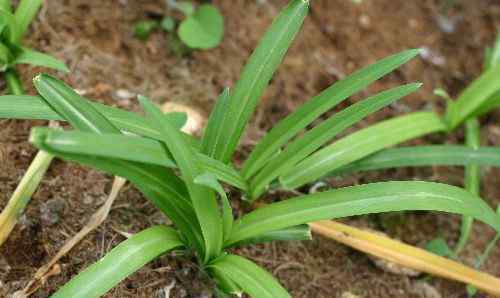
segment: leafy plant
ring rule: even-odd
[[[223,37],[224,29],[224,21],[223,17],[219,11],[214,5],[208,4],[204,4],[197,7],[190,1],[182,1],[166,0],[167,6],[172,8],[184,14],[185,17],[178,25],[176,20],[169,16],[165,16],[160,20],[148,20],[138,22],[134,28],[135,36],[145,41],[154,30],[162,30],[171,34],[170,42],[172,50],[177,53],[182,53],[184,49],[180,46],[179,42],[192,49],[208,49],[213,48],[219,45]]]
[[[22,39],[26,33],[29,26],[42,4],[43,0],[20,0],[14,12],[13,6],[10,0],[0,0],[0,73],[4,74],[8,89],[11,94],[19,95],[24,93],[24,89],[18,75],[15,67],[19,64],[30,64],[36,66],[41,66],[58,70],[65,72],[69,71],[65,64],[53,57],[23,46]],[[0,215],[0,247],[8,236],[16,223],[18,218],[23,212],[24,208],[37,187],[44,174],[51,162],[53,156],[44,152],[39,152],[28,169],[7,205]]]
[[[411,181],[397,181],[366,184],[295,197],[265,206],[235,219],[229,199],[220,182],[240,189],[248,200],[255,200],[270,186],[298,187],[386,147],[429,132],[446,130],[446,125],[433,113],[415,113],[399,119],[391,119],[364,129],[327,145],[337,135],[360,120],[419,88],[420,84],[410,84],[385,91],[355,104],[302,134],[305,129],[323,114],[358,91],[407,62],[418,54],[418,50],[405,51],[381,60],[336,83],[309,101],[275,126],[257,145],[239,171],[230,162],[247,124],[261,96],[306,17],[309,2],[305,0],[292,0],[273,23],[250,58],[234,90],[225,89],[216,104],[201,141],[181,133],[170,117],[166,117],[146,97],[139,98],[146,117],[91,103],[62,82],[47,75],[39,75],[33,80],[40,96],[0,96],[0,116],[14,118],[56,119],[69,122],[75,131],[60,131],[48,128],[34,128],[29,139],[36,147],[66,160],[80,163],[128,179],[157,207],[171,219],[175,227],[156,226],[138,233],[111,250],[105,257],[82,272],[55,293],[52,297],[98,297],[149,261],[171,250],[180,250],[193,255],[202,270],[212,278],[218,291],[227,294],[246,293],[253,297],[290,297],[286,290],[266,271],[249,260],[227,252],[229,247],[275,240],[302,240],[310,238],[308,223],[313,221],[371,213],[407,210],[431,210],[464,214],[478,219],[500,231],[500,221],[493,210],[475,195],[456,187],[435,183]],[[396,132],[388,136],[387,131]]]
[[[37,66],[41,66],[67,72],[69,71],[65,64],[53,57],[25,47],[22,44],[22,40],[29,26],[43,2],[42,0],[21,0],[14,12],[11,0],[2,0],[0,4],[0,72],[4,73],[10,93],[19,94],[23,94],[23,88],[15,70],[15,65],[20,64],[29,64]]]

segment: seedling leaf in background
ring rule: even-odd
[[[144,41],[144,40],[148,39],[150,35],[159,25],[157,21],[151,20],[144,20],[146,21],[141,21],[135,24],[134,29],[134,33],[135,37],[136,37]]]
[[[450,257],[454,256],[454,253],[450,248],[444,239],[440,237],[433,239],[427,243],[425,249],[430,252],[431,252],[439,256],[446,257]]]
[[[224,32],[224,19],[216,7],[206,4],[199,7],[184,20],[181,23],[178,30],[178,34],[181,40],[188,46],[195,49],[208,49],[216,47],[221,42]]]

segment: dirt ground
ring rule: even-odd
[[[480,73],[484,46],[492,44],[496,28],[500,28],[500,0],[458,1],[449,11],[442,11],[443,0],[406,1],[382,0],[364,0],[360,5],[346,0],[312,0],[312,9],[301,32],[267,91],[238,154],[243,158],[262,134],[281,118],[335,81],[376,60],[404,49],[419,47],[425,49],[424,54],[352,98],[349,103],[380,90],[413,81],[423,82],[424,86],[420,91],[361,122],[356,129],[387,118],[412,111],[429,109],[442,110],[444,103],[432,94],[433,88],[442,87],[455,96]],[[213,1],[226,17],[226,31],[222,45],[212,50],[195,52],[183,59],[170,53],[167,36],[156,32],[145,44],[132,36],[134,22],[162,12],[161,1],[114,0],[110,1],[50,0],[41,12],[26,42],[33,47],[51,53],[68,63],[72,74],[61,77],[88,97],[130,110],[138,110],[137,101],[122,94],[144,94],[159,102],[173,101],[191,104],[207,114],[223,86],[233,86],[246,59],[267,26],[287,1],[260,0]],[[361,297],[426,297],[417,285],[423,281],[434,288],[444,297],[466,297],[465,287],[457,283],[423,275],[416,278],[386,273],[375,267],[367,256],[335,242],[317,236],[310,242],[264,244],[237,250],[272,271],[294,297],[339,297],[348,291]],[[0,295],[7,295],[23,287],[38,268],[47,262],[70,236],[76,233],[102,203],[111,185],[112,177],[84,167],[55,160],[21,221],[0,251]],[[151,225],[168,222],[136,189],[129,185],[121,193],[107,221],[60,262],[61,273],[51,278],[33,297],[47,297],[78,272],[101,257],[124,238],[117,231],[136,232]],[[165,297],[164,288],[175,282],[170,297],[211,297],[209,289],[193,264],[168,255],[149,264],[110,292],[106,297]],[[452,245],[458,240],[459,217],[425,212],[351,218],[345,221],[351,224],[379,229],[410,244],[422,246],[431,238],[441,235]],[[36,152],[26,140],[31,127],[46,124],[41,121],[0,120],[1,167],[0,174],[0,208],[3,208]],[[331,181],[333,187],[374,181],[414,179],[429,180],[461,185],[463,172],[460,168],[405,169],[359,174]],[[470,265],[494,233],[483,225],[476,224],[471,242],[462,256],[462,261]],[[500,170],[485,168],[483,196],[493,207],[500,202]],[[500,113],[496,112],[482,119],[483,145],[500,146]],[[462,143],[462,132],[448,136],[434,135],[411,143]],[[500,277],[500,248],[496,247],[483,270]],[[23,79],[29,87],[31,79],[41,69],[23,67]],[[276,193],[275,198],[287,195]]]

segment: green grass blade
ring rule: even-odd
[[[382,169],[408,167],[439,166],[461,166],[474,165],[493,166],[500,167],[500,148],[494,147],[481,147],[475,150],[466,146],[448,145],[429,145],[427,146],[401,147],[382,150],[331,172],[327,176],[337,176],[364,171],[378,170]]]
[[[279,66],[286,52],[302,24],[307,13],[309,4],[307,0],[292,0],[288,6],[284,9],[270,27],[249,59],[242,72],[241,76],[234,89],[228,104],[227,110],[225,110],[226,116],[222,118],[221,126],[224,130],[219,133],[225,138],[218,142],[213,157],[226,163],[230,160],[233,154],[245,128],[260,98],[278,66]]]
[[[209,265],[209,270],[212,271],[219,272],[237,284],[247,294],[254,298],[284,298],[291,297],[288,293],[275,279],[272,275],[251,261],[242,257],[235,255],[229,254],[218,258]]]
[[[402,52],[383,59],[354,73],[346,78],[337,82],[319,94],[308,101],[298,109],[277,124],[263,137],[245,162],[242,171],[244,177],[248,179],[264,166],[269,158],[291,139],[314,121],[318,117],[355,93],[363,89],[368,85],[402,65],[418,55],[419,51],[415,49]]]
[[[204,243],[201,237],[201,231],[191,204],[188,198],[188,194],[183,181],[176,176],[172,171],[162,166],[158,166],[107,158],[102,158],[77,154],[66,153],[55,150],[50,145],[45,142],[47,130],[41,129],[34,129],[30,136],[30,142],[38,148],[65,160],[75,162],[118,176],[123,177],[132,182],[153,204],[173,221],[187,238],[190,244],[200,249]]]
[[[473,115],[476,110],[481,109],[484,104],[489,100],[491,96],[500,90],[500,83],[497,81],[500,76],[500,64],[497,64],[485,72],[478,78],[471,83],[462,93],[455,102],[450,103],[446,111],[445,120],[450,130],[455,128],[472,115]]]
[[[27,119],[50,120],[67,121],[59,114],[39,96],[19,95],[6,95],[0,97],[0,118],[17,119]],[[98,112],[102,114],[113,123],[113,125],[125,131],[155,139],[159,139],[159,133],[156,129],[150,128],[145,119],[137,114],[91,101],[89,102]],[[165,113],[165,117],[179,129],[183,127],[187,120],[186,113],[176,113]]]
[[[365,117],[377,111],[403,97],[417,90],[422,84],[411,84],[388,90],[380,93],[355,104],[336,114],[309,131],[286,147],[284,151],[267,162],[267,165],[250,181],[251,198],[257,198],[271,182],[322,146],[328,142],[339,133],[361,120]]]
[[[238,221],[233,229],[233,233],[227,244],[229,245],[270,231],[315,221],[336,218],[374,213],[410,210],[428,210],[455,213],[471,216],[486,223],[499,231],[500,227],[500,221],[493,210],[479,198],[460,188],[443,184],[427,182],[398,182],[382,182],[349,187],[293,198],[258,209],[244,216]]]
[[[90,103],[61,81],[46,74],[40,74],[34,78],[34,85],[44,100],[76,129],[87,132],[104,133],[112,133],[121,134],[120,130],[116,127],[104,116],[95,109]]]
[[[211,173],[207,172],[203,174],[198,176],[194,180],[194,182],[200,185],[204,185],[214,190],[219,194],[221,203],[220,203],[222,211],[223,241],[229,237],[231,232],[234,220],[233,215],[233,211],[230,203],[226,193],[224,189],[217,180],[217,177]]]
[[[478,165],[467,165],[465,169],[465,189],[474,195],[479,196],[480,194],[481,177],[480,168]],[[479,121],[475,118],[470,118],[465,123],[465,131],[466,145],[473,150],[479,149],[480,145],[480,126]],[[455,248],[455,255],[458,255],[465,247],[469,239],[474,219],[468,216],[462,216],[460,237]]]
[[[143,97],[139,97],[140,102],[150,121],[151,126],[158,128],[162,135],[162,141],[171,153],[179,168],[188,190],[195,213],[201,228],[205,246],[203,251],[199,251],[200,256],[205,263],[219,255],[222,248],[223,234],[223,228],[214,192],[210,188],[195,183],[195,178],[203,173],[194,150],[182,137],[181,133],[163,117],[162,112],[147,99]]]
[[[275,230],[267,232],[255,237],[249,238],[237,243],[233,243],[230,247],[238,246],[251,245],[269,242],[280,241],[300,241],[311,240],[312,236],[310,227],[306,224],[302,224],[296,226],[288,227],[283,229]]]
[[[17,21],[14,15],[10,11],[6,10],[0,8],[0,18],[3,24],[6,25],[9,35],[8,34],[9,41],[14,43],[14,39],[19,35],[19,26]]]
[[[63,131],[38,127],[33,129],[46,135],[45,143],[55,150],[65,153],[80,154],[109,158],[119,159],[163,166],[172,168],[177,167],[171,155],[160,142],[152,139],[138,137],[136,136],[111,134],[96,134],[77,131]],[[224,164],[198,152],[197,156],[202,167],[207,172],[213,173],[218,179],[243,190],[246,190],[246,183],[239,174],[232,166]]]
[[[12,64],[29,64],[35,66],[39,66],[53,69],[61,71],[66,72],[66,73],[70,71],[66,65],[61,61],[49,55],[40,52],[25,48],[19,47],[20,51],[16,55],[15,59],[12,62]]]
[[[211,157],[216,157],[216,148],[218,143],[222,143],[226,137],[224,134],[224,126],[223,128],[224,119],[228,114],[230,95],[229,90],[230,89],[226,88],[219,97],[211,113],[206,126],[202,140],[201,152]]]
[[[175,230],[165,226],[156,226],[140,232],[134,235],[114,248],[101,259],[80,273],[51,296],[51,298],[93,298],[100,297],[130,275],[154,259],[171,250],[182,247],[183,244]]]
[[[27,31],[30,24],[33,20],[37,13],[43,3],[43,0],[21,0],[18,5],[14,13],[16,21],[18,25],[16,34],[13,40],[15,44],[19,43]]]
[[[438,116],[431,112],[418,112],[407,115],[384,121],[369,127],[365,128],[345,137],[330,145],[318,151],[295,166],[280,177],[280,182],[285,188],[292,189],[314,181],[334,170],[390,146],[427,134],[438,131],[442,131],[446,129],[444,123],[440,120]]]

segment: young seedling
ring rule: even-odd
[[[418,55],[418,50],[405,51],[381,60],[336,83],[309,101],[276,125],[257,145],[239,171],[231,163],[232,157],[259,100],[307,15],[308,0],[293,0],[275,20],[250,58],[233,90],[225,89],[212,112],[201,141],[181,132],[173,122],[144,97],[139,98],[146,117],[91,103],[60,81],[47,75],[38,75],[33,82],[41,97],[0,96],[0,117],[55,119],[69,122],[75,131],[62,131],[45,128],[34,128],[29,139],[37,147],[66,160],[80,163],[128,179],[174,223],[173,227],[157,226],[144,230],[121,243],[99,261],[82,272],[56,292],[52,297],[98,297],[150,261],[171,250],[182,250],[187,254],[191,253],[201,269],[213,280],[216,291],[226,294],[246,293],[252,297],[290,297],[289,293],[266,271],[248,259],[230,253],[228,249],[235,246],[278,240],[304,240],[310,238],[308,222],[363,214],[407,210],[431,210],[463,214],[474,217],[500,231],[500,222],[494,211],[479,198],[457,187],[436,183],[409,181],[382,182],[348,187],[296,197],[268,205],[234,219],[232,207],[221,183],[239,189],[247,200],[256,200],[272,185],[294,188],[314,181],[323,175],[388,146],[429,132],[446,130],[446,125],[433,113],[416,113],[380,123],[343,138],[321,149],[339,133],[369,115],[419,88],[420,84],[410,84],[394,88],[370,97],[336,114],[303,134],[304,130],[319,117],[350,96]]]
[[[14,67],[18,64],[28,64],[36,66],[41,66],[67,72],[69,71],[65,64],[53,57],[28,48],[24,47],[22,43],[22,39],[28,30],[29,26],[43,2],[43,0],[20,0],[14,13],[11,0],[2,0],[0,6],[0,71],[4,74],[10,93],[15,94],[22,94],[24,90]]]
[[[22,43],[22,39],[27,31],[29,26],[43,2],[42,0],[20,0],[17,7],[13,13],[13,6],[10,0],[0,0],[0,73],[3,74],[7,84],[8,90],[11,94],[20,95],[24,93],[24,89],[18,75],[15,67],[19,64],[28,64],[36,66],[41,66],[54,69],[65,72],[69,71],[65,64],[53,57],[28,48],[24,47]],[[28,169],[7,205],[2,211],[0,215],[0,247],[5,241],[15,225],[18,219],[44,175],[50,164],[53,156],[44,152],[39,152]]]
[[[158,30],[163,30],[170,34],[169,42],[172,50],[176,53],[184,53],[182,45],[186,46],[191,49],[208,49],[213,48],[219,45],[223,37],[224,29],[224,21],[223,17],[219,11],[214,5],[208,4],[204,4],[197,7],[190,1],[184,1],[166,0],[167,6],[180,12],[184,15],[184,19],[178,23],[176,20],[169,16],[165,16],[160,20],[152,20],[142,21],[137,23],[134,30],[135,34],[139,39],[146,40],[153,31]]]

